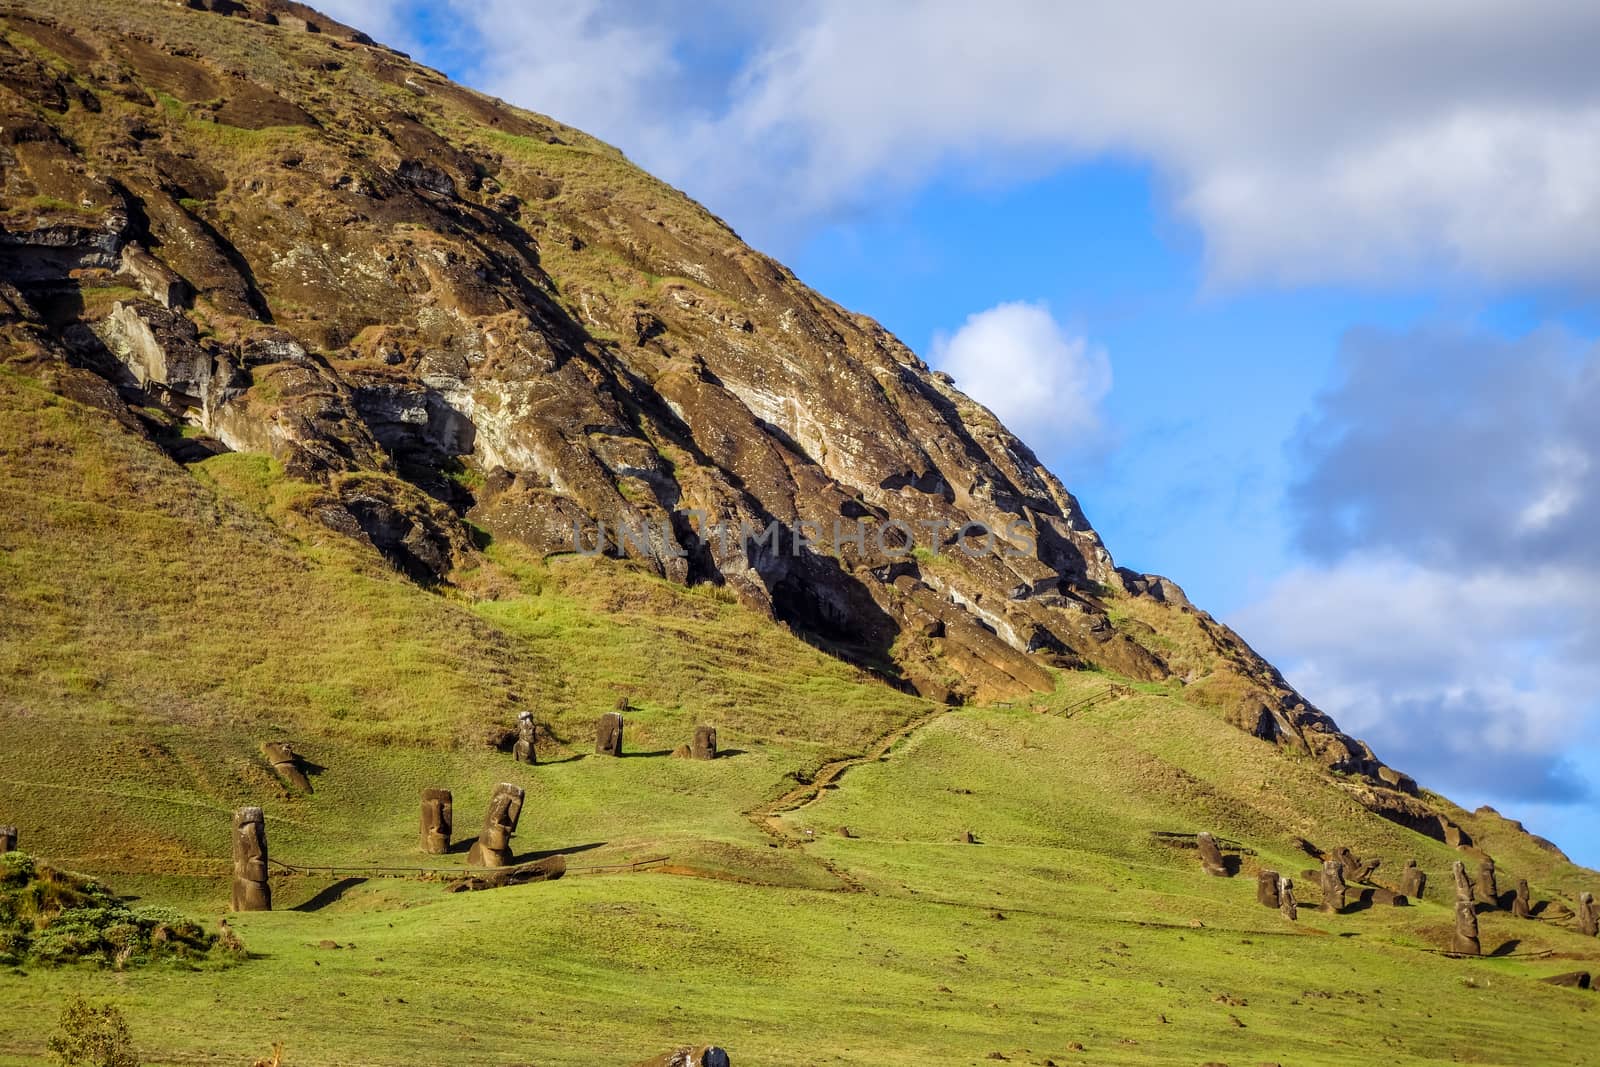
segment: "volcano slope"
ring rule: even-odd
[[[19,825],[24,850],[208,920],[228,907],[230,812],[261,804],[274,859],[334,871],[274,872],[275,912],[230,916],[251,957],[220,970],[13,967],[0,972],[0,1063],[38,1062],[62,996],[78,990],[121,1003],[147,1062],[248,1061],[283,1041],[292,1064],[629,1063],[682,1042],[718,1041],[742,1064],[1036,1062],[1584,1062],[1598,1035],[1590,994],[1537,979],[1594,966],[1598,948],[1563,913],[1600,879],[1487,809],[1468,814],[1380,762],[1166,580],[1118,569],[1068,493],[1003,427],[870,321],[828,304],[688,200],[581,133],[468,91],[304,7],[44,2],[0,8],[0,720],[0,823]],[[723,543],[703,522],[983,522],[1037,551],[967,557],[948,534],[938,553]],[[1383,857],[1380,883],[1416,857],[1432,886],[1420,902],[1285,919],[1253,903],[1256,869],[1285,872],[1314,907],[1309,850]],[[565,852],[571,873],[556,882],[447,895],[494,784],[527,789],[516,858]],[[1483,959],[1450,959],[1450,863],[1486,857],[1548,905],[1534,921],[1483,912]],[[456,847],[443,857],[416,851],[418,791],[429,785],[455,791]],[[1205,829],[1233,845],[1237,876],[1210,878],[1180,837]],[[651,520],[649,536],[574,553],[572,525]],[[519,764],[493,744],[525,708],[540,722],[539,766]],[[261,752],[288,739],[313,767],[310,795],[286,788]],[[627,759],[589,755],[595,716],[625,704]],[[717,725],[726,754],[711,763],[669,758],[701,722]]]

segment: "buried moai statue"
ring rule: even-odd
[[[1280,877],[1278,881],[1278,907],[1283,917],[1291,921],[1297,921],[1297,903],[1295,899],[1293,880],[1287,877]]]
[[[17,827],[13,825],[0,826],[0,854],[17,850],[19,837]]]
[[[524,711],[519,714],[516,728],[517,738],[513,748],[513,756],[516,761],[529,764],[537,764],[536,739],[536,725],[531,712]]]
[[[1597,914],[1596,908],[1592,894],[1585,892],[1580,895],[1576,915],[1579,931],[1584,937],[1595,937],[1600,926],[1600,918]]]
[[[1489,907],[1494,908],[1499,906],[1499,900],[1495,866],[1493,859],[1486,856],[1480,863],[1477,871],[1476,884],[1476,890],[1478,898]]]
[[[499,783],[492,794],[481,833],[468,854],[468,866],[485,867],[503,867],[512,864],[511,838],[515,832],[525,798],[524,790],[510,783]]]
[[[436,787],[423,788],[421,795],[420,848],[424,853],[441,854],[448,852],[453,830],[453,799],[451,791]]]
[[[1375,859],[1362,862],[1346,847],[1340,847],[1332,857],[1342,865],[1344,878],[1351,883],[1367,883],[1373,873],[1381,864],[1381,860]]]
[[[1526,879],[1519,879],[1512,904],[1512,912],[1514,917],[1521,919],[1532,919],[1532,914],[1529,893],[1529,888]]]
[[[596,753],[617,757],[622,756],[623,733],[624,721],[621,712],[612,711],[601,715],[596,723]]]
[[[1417,866],[1416,860],[1412,859],[1408,861],[1406,866],[1402,873],[1400,889],[1401,894],[1414,901],[1420,901],[1425,890],[1427,879],[1426,873]]]
[[[233,860],[232,911],[271,911],[271,894],[268,876],[268,859],[263,810],[257,806],[238,809],[233,818]]]
[[[284,782],[293,788],[305,793],[312,793],[312,786],[298,756],[288,742],[268,742],[262,745],[263,752],[274,771]]]
[[[699,760],[709,760],[716,759],[718,755],[718,739],[716,727],[703,724],[696,726],[692,746],[692,758]]]
[[[1269,870],[1260,870],[1258,874],[1257,899],[1262,906],[1275,909],[1280,906],[1279,891],[1280,876],[1277,872]]]
[[[1226,877],[1229,873],[1225,860],[1212,834],[1208,832],[1201,832],[1196,835],[1196,843],[1202,865],[1206,873],[1213,876]]]
[[[1320,877],[1320,886],[1322,894],[1321,911],[1339,913],[1345,908],[1347,887],[1344,878],[1343,865],[1336,860],[1324,861]]]
[[[1454,927],[1452,936],[1451,951],[1461,955],[1482,955],[1478,935],[1478,925],[1473,886],[1463,862],[1457,861],[1451,866],[1456,890]]]

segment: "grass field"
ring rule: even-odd
[[[1557,922],[1482,915],[1485,960],[1447,959],[1449,865],[1460,853],[1371,815],[1317,765],[1252,739],[1164,685],[1062,714],[1115,679],[1092,673],[1062,674],[1057,692],[1029,707],[936,710],[859,674],[713,592],[679,589],[615,563],[535,560],[490,544],[480,580],[437,594],[404,582],[371,553],[318,530],[294,509],[298,488],[261,457],[226,456],[187,471],[103,416],[0,370],[0,821],[20,825],[24,849],[213,924],[227,907],[229,811],[248,802],[265,806],[273,857],[302,865],[460,867],[493,783],[512,780],[529,790],[515,849],[523,857],[564,850],[574,871],[556,883],[447,895],[442,877],[286,876],[274,880],[276,911],[228,917],[252,954],[240,965],[196,971],[22,968],[0,972],[0,1065],[39,1063],[62,998],[75,990],[122,1006],[146,1063],[248,1064],[281,1040],[288,1064],[629,1064],[684,1041],[717,1041],[746,1065],[1047,1063],[1579,1063],[1600,1061],[1600,994],[1550,987],[1538,977],[1600,966],[1600,945]],[[1295,837],[1385,858],[1379,881],[1415,856],[1432,886],[1417,906],[1320,914]],[[1450,812],[1496,855],[1502,888],[1527,877],[1537,899],[1567,900],[1599,882],[1488,815]],[[420,787],[455,790],[457,851],[425,858],[414,849]],[[1152,832],[1206,829],[1248,848],[1237,878],[1206,877],[1191,851],[1157,843]],[[481,742],[527,706],[554,730],[542,765],[527,768]],[[292,796],[273,776],[258,747],[281,736],[320,767],[312,796]],[[1295,925],[1254,903],[1255,870],[1265,866],[1296,876],[1306,908]],[[587,756],[590,723],[627,698],[628,759]],[[670,758],[697,721],[716,722],[729,755],[711,764]],[[918,729],[808,795],[802,786],[819,770],[924,719]],[[650,873],[584,873],[577,868],[656,857],[667,863]]]

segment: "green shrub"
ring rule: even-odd
[[[125,1019],[119,1009],[109,1003],[99,1007],[76,995],[64,1008],[56,1032],[48,1041],[47,1047],[52,1059],[66,1067],[139,1067],[139,1060]]]

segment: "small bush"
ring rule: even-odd
[[[140,1062],[134,1049],[131,1034],[122,1013],[112,1004],[96,1006],[77,995],[64,1008],[55,1034],[49,1039],[47,1047],[52,1059],[66,1067],[139,1067]]]

